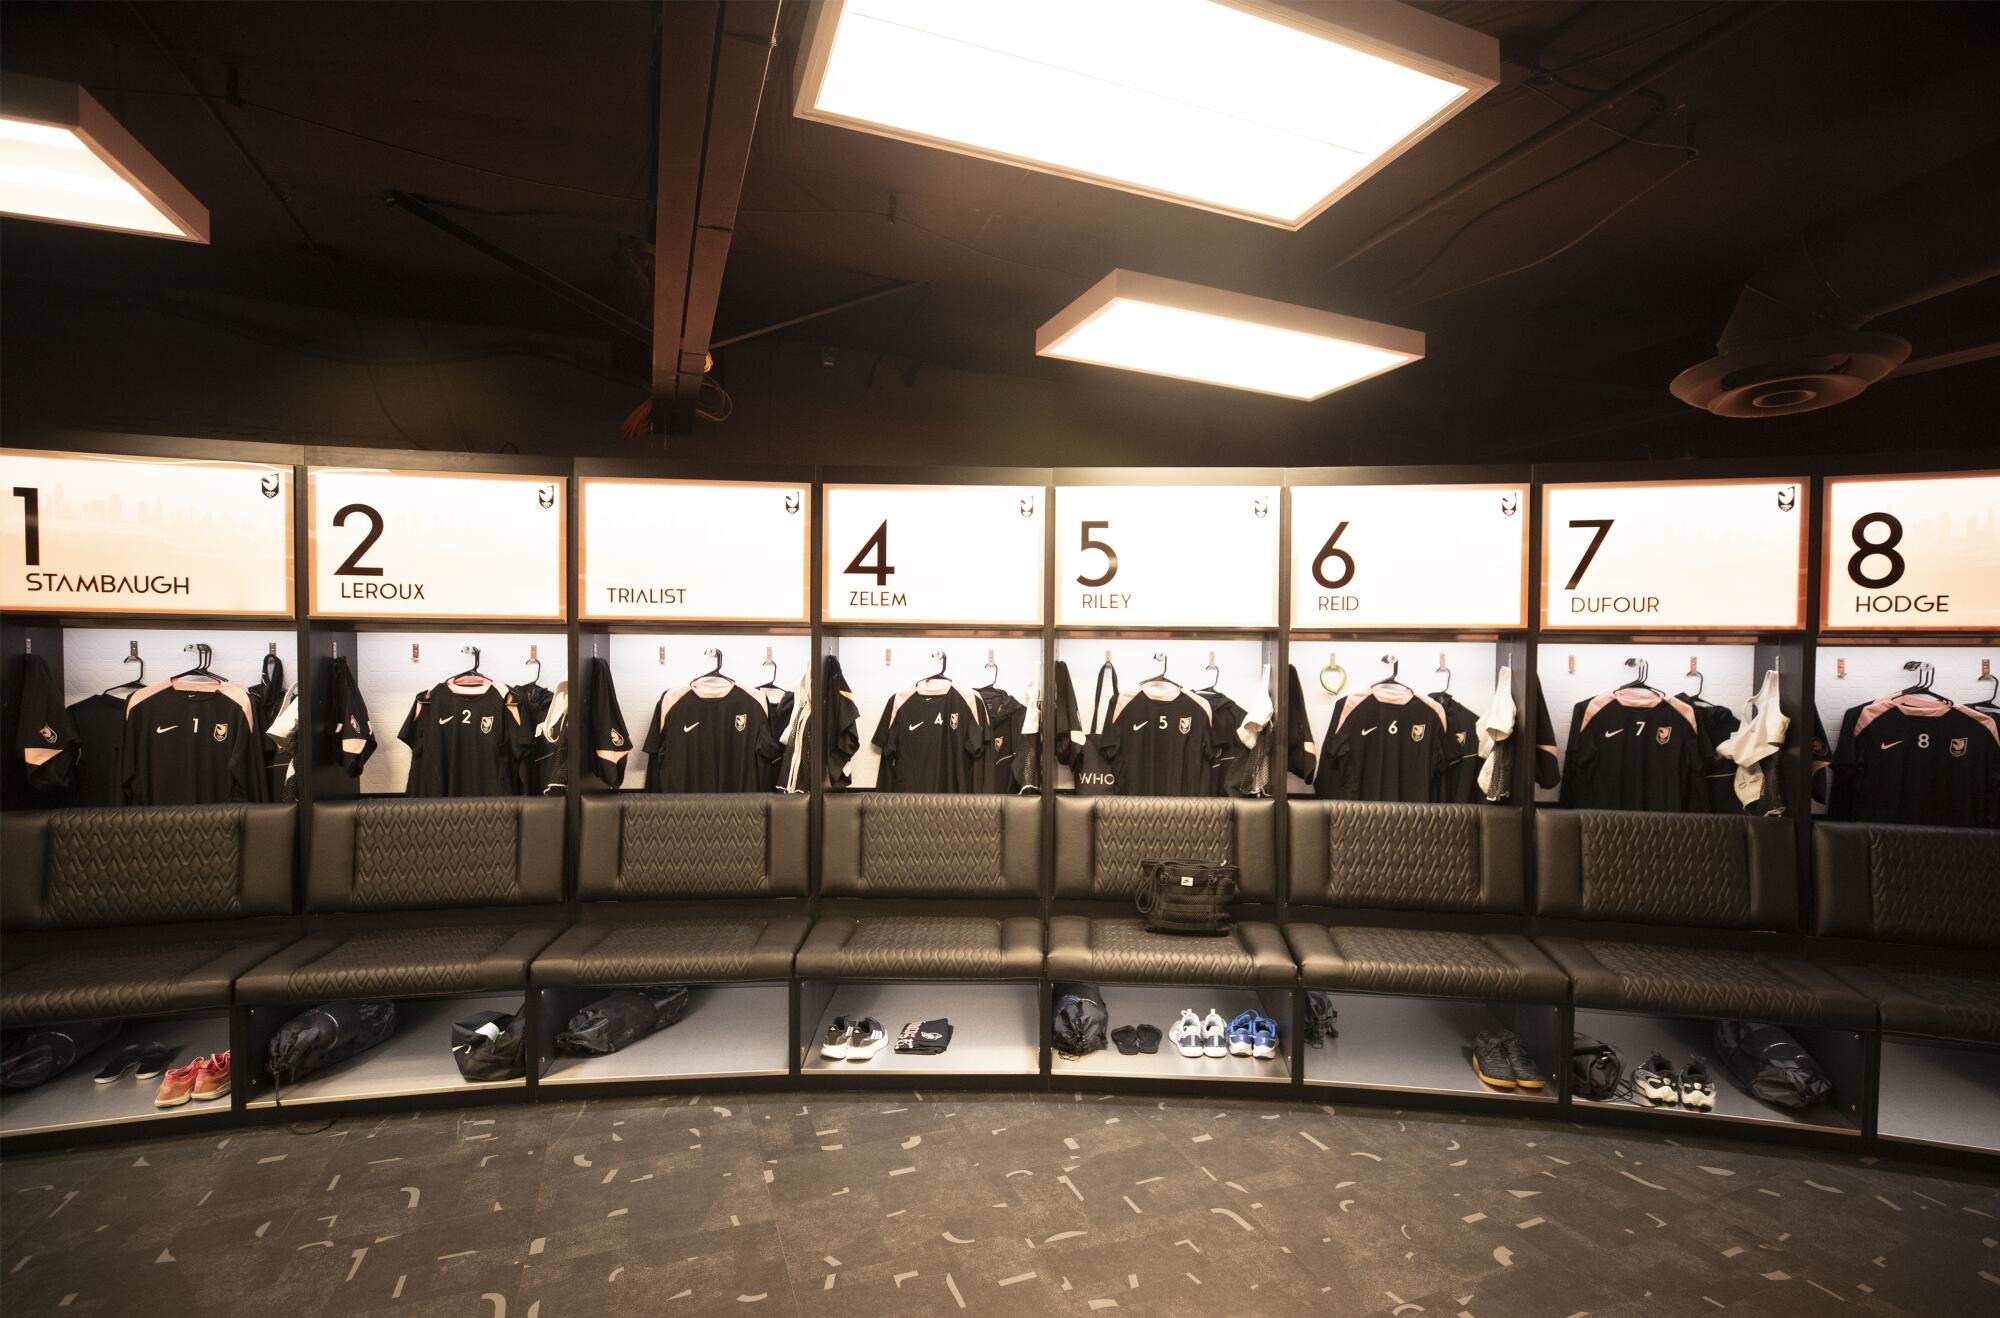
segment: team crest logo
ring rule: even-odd
[[[1658,726],[1656,730],[1656,740],[1658,744],[1665,745],[1670,743],[1673,730],[1670,726]]]
[[[783,501],[786,514],[797,514],[802,508],[802,494],[796,491],[786,494]]]
[[[1780,511],[1788,513],[1794,510],[1797,505],[1797,486],[1787,486],[1777,492],[1777,505]]]
[[[228,725],[218,722],[213,725],[212,733],[214,740],[219,743],[225,741],[228,733]]]
[[[1032,494],[1019,500],[1019,513],[1024,518],[1030,518],[1034,515],[1036,500]]]
[[[493,715],[482,716],[480,723],[480,730],[482,734],[487,734],[492,732],[495,720]]]
[[[1411,729],[1411,739],[1413,743],[1420,743],[1424,740],[1427,730],[1427,726],[1421,723],[1414,723]]]
[[[747,715],[738,713],[734,718],[734,727],[737,732],[744,732],[747,728]]]
[[[55,744],[58,740],[57,735],[52,726],[46,724],[39,729],[39,734],[46,743]]]
[[[615,747],[621,747],[625,744],[622,734],[615,728],[609,730],[609,736],[611,743]]]
[[[1466,736],[1465,732],[1459,732],[1454,734],[1457,742],[1461,746],[1465,744]]]
[[[281,479],[278,473],[272,471],[261,478],[260,485],[261,493],[267,498],[274,498],[279,495],[281,488]]]
[[[1004,736],[996,736],[993,742],[994,748],[997,750],[1004,748]]]
[[[1952,738],[1949,746],[1950,754],[1955,757],[1962,757],[1969,751],[1968,738],[1962,737]]]
[[[1512,517],[1519,511],[1519,495],[1510,493],[1501,496],[1500,505],[1503,516]]]
[[[1253,501],[1252,511],[1254,516],[1259,519],[1265,518],[1269,510],[1269,503],[1267,498],[1259,497]]]
[[[550,509],[554,507],[555,501],[555,487],[551,486],[538,487],[538,501],[541,508]]]
[[[959,725],[959,714],[956,712],[952,712],[949,717],[949,726],[952,730],[956,730]]]
[[[1182,735],[1186,735],[1190,733],[1192,725],[1192,716],[1187,717],[1182,717],[1179,721],[1178,730]]]

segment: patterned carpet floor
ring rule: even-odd
[[[1663,1134],[1507,1118],[1279,1102],[925,1092],[641,1098],[408,1113],[138,1141],[11,1157],[0,1165],[0,1303],[10,1318],[80,1314],[588,1318],[604,1315],[1148,1315],[1429,1315],[1438,1318],[1696,1318],[1700,1315],[2000,1315],[2000,1176],[1852,1156],[1787,1150],[1689,1132]]]

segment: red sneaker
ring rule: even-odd
[[[183,1105],[189,1101],[198,1079],[204,1072],[207,1059],[199,1057],[186,1065],[166,1071],[161,1080],[156,1095],[156,1106],[163,1108]]]
[[[231,1059],[228,1050],[203,1058],[199,1064],[201,1068],[192,1086],[192,1097],[199,1101],[210,1101],[227,1095],[231,1088]]]

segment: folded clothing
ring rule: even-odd
[[[897,1053],[932,1055],[943,1053],[948,1048],[954,1029],[947,1018],[907,1022],[900,1032],[894,1048]]]

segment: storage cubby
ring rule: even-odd
[[[1306,1085],[1551,1102],[1559,1097],[1562,1073],[1568,1061],[1561,1034],[1560,1010],[1557,1006],[1332,992],[1338,1036],[1301,1050],[1301,1068]],[[1488,1027],[1516,1032],[1549,1079],[1540,1091],[1495,1088],[1482,1082],[1471,1066],[1473,1039]]]
[[[542,1067],[537,1083],[541,1086],[580,1087],[603,1082],[786,1075],[789,1043],[788,988],[782,984],[691,985],[687,1013],[678,1021],[607,1055],[578,1055],[558,1051],[553,1042],[579,1010],[617,990],[608,986],[536,990],[533,1001]]]
[[[1121,698],[1128,697],[1161,674],[1196,695],[1207,695],[1210,688],[1250,711],[1266,701],[1267,683],[1274,698],[1277,675],[1272,671],[1278,650],[1274,642],[1236,634],[1207,638],[1106,635],[1071,630],[1057,638],[1056,659],[1067,667],[1075,697],[1080,732],[1111,731],[1111,681],[1105,681],[1103,716],[1093,715],[1093,702],[1102,665],[1109,663],[1116,674]],[[1069,767],[1057,767],[1057,790],[1074,789],[1074,776]]]
[[[492,680],[510,688],[532,682],[551,690],[568,678],[568,640],[565,631],[447,631],[361,630],[354,637],[353,668],[378,744],[363,770],[358,784],[360,795],[400,795],[406,791],[412,751],[398,736],[417,698],[432,687],[475,666],[471,649],[477,649],[479,671]]]
[[[229,1112],[233,1104],[230,1096],[165,1108],[154,1104],[161,1077],[143,1080],[130,1076],[100,1085],[94,1079],[109,1057],[131,1044],[156,1042],[176,1046],[166,1068],[181,1067],[204,1055],[230,1052],[230,1018],[226,1011],[128,1019],[110,1040],[80,1058],[54,1078],[35,1088],[0,1095],[0,1135],[12,1136],[131,1124]]]
[[[643,790],[647,779],[649,756],[644,752],[662,696],[716,670],[718,650],[722,674],[753,692],[768,682],[795,696],[811,668],[812,645],[810,636],[802,631],[781,634],[738,630],[733,632],[693,633],[614,632],[591,636],[584,646],[584,656],[606,658],[633,747],[624,762],[623,790]],[[786,727],[772,726],[773,737],[782,739]]]
[[[856,731],[861,745],[850,763],[851,788],[864,789],[877,787],[881,757],[873,740],[889,703],[897,694],[938,673],[941,665],[949,680],[971,692],[992,683],[1027,704],[1031,685],[1039,687],[1042,677],[1042,645],[1039,634],[953,632],[873,634],[847,630],[823,638],[825,652],[839,661],[857,710]]]
[[[235,1061],[236,1082],[243,1090],[248,1107],[255,1110],[297,1107],[359,1099],[390,1099],[524,1090],[526,1078],[479,1082],[467,1081],[461,1076],[451,1050],[452,1023],[483,1012],[513,1014],[525,1010],[522,995],[512,993],[396,1000],[396,1028],[387,1040],[279,1090],[266,1069],[269,1041],[286,1022],[312,1009],[304,1006],[258,1006],[246,1008],[245,1056]]]
[[[1109,1017],[1105,1048],[1079,1057],[1052,1056],[1052,1076],[1058,1083],[1096,1078],[1141,1081],[1235,1082],[1282,1085],[1290,1083],[1294,1025],[1294,997],[1289,990],[1236,987],[1106,984],[1101,986]],[[1277,1022],[1279,1032],[1277,1056],[1268,1060],[1237,1056],[1189,1058],[1182,1056],[1168,1035],[1183,1009],[1191,1009],[1204,1018],[1212,1008],[1226,1023],[1245,1010],[1257,1011]],[[1108,1038],[1110,1031],[1126,1025],[1152,1024],[1162,1032],[1157,1053],[1121,1054]]]
[[[1876,1123],[1878,1133],[1883,1139],[2000,1153],[2000,1048],[1903,1036],[1885,1036],[1881,1042]]]
[[[1414,691],[1434,698],[1445,693],[1477,718],[1487,713],[1493,701],[1499,669],[1517,647],[1490,640],[1449,640],[1419,637],[1295,639],[1289,644],[1287,661],[1299,674],[1304,706],[1290,710],[1291,720],[1305,720],[1305,739],[1313,744],[1316,756],[1331,734],[1335,709],[1343,698],[1364,693],[1391,675]],[[1312,783],[1293,774],[1289,781],[1292,796],[1312,796]]]
[[[1970,706],[1986,702],[1985,712],[1999,718],[1990,706],[2000,695],[2000,645],[1967,645],[1915,638],[1890,640],[1875,638],[1865,642],[1828,640],[1815,653],[1815,710],[1829,750],[1838,756],[1844,718],[1851,709],[1920,685],[1924,672],[1920,665],[1929,665],[1931,689],[1936,695]],[[1826,814],[1827,802],[1814,801],[1814,812]]]
[[[1539,652],[1539,678],[1559,757],[1567,772],[1569,740],[1577,704],[1641,679],[1642,671],[1627,660],[1643,661],[1646,683],[1671,697],[1694,696],[1737,712],[1752,698],[1762,677],[1754,644],[1708,644],[1665,642],[1575,642],[1561,636],[1543,636]],[[1560,797],[1560,789],[1540,789],[1537,799],[1550,804]]]
[[[1035,983],[917,982],[865,983],[805,981],[800,984],[800,1062],[802,1075],[835,1078],[877,1075],[940,1076],[1034,1076],[1040,1073],[1040,986]],[[832,1020],[872,1017],[882,1024],[889,1038],[881,1051],[863,1062],[823,1057],[820,1045]],[[895,1042],[905,1023],[947,1018],[954,1029],[946,1052],[928,1055],[895,1052]]]

